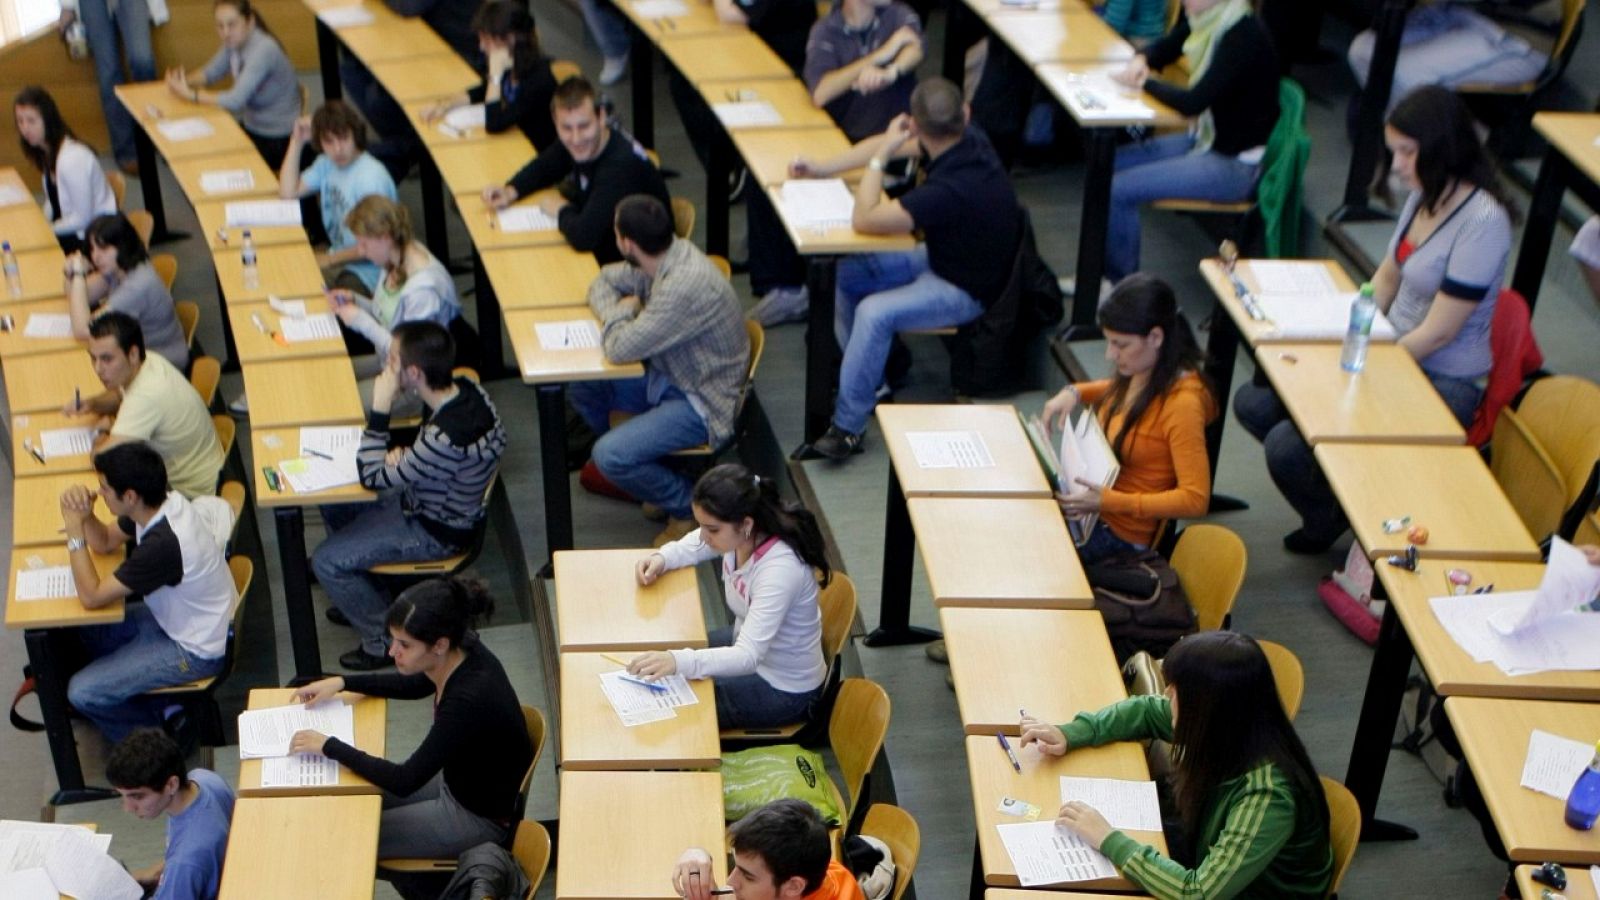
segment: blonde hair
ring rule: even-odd
[[[385,266],[386,272],[397,273],[399,283],[403,285],[406,277],[404,260],[409,247],[413,240],[413,231],[408,209],[403,205],[380,195],[368,195],[347,212],[344,223],[353,235],[361,237],[389,237],[399,250],[400,264],[393,266]]]

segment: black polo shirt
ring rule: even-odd
[[[926,165],[924,181],[899,199],[902,207],[910,213],[927,246],[930,266],[934,273],[966,291],[987,308],[1005,288],[1020,241],[1020,204],[1004,169],[986,135],[969,124],[961,140]]]

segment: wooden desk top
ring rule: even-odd
[[[721,33],[748,33],[747,27],[720,22],[711,4],[702,0],[684,0],[688,11],[682,16],[647,18],[640,16],[637,7],[638,0],[625,0],[616,4],[616,8],[654,43],[669,37]]]
[[[244,288],[241,250],[237,247],[212,252],[217,279],[228,304],[266,301],[271,294],[281,297],[301,297],[321,293],[324,286],[322,272],[308,243],[302,240],[298,243],[256,247],[259,284],[256,289]]]
[[[1025,12],[993,17],[988,23],[995,34],[1007,43],[1023,61],[1031,66],[1048,62],[1093,63],[1124,61],[1133,58],[1133,47],[1101,21],[1094,17],[1050,11],[1029,13]]]
[[[1101,614],[1094,610],[983,609],[946,607],[938,613],[947,644],[963,727],[968,735],[1020,734],[1019,708],[1050,723],[1065,723],[1079,712],[1098,709],[1127,697]]]
[[[1559,893],[1569,900],[1597,900],[1597,894],[1592,877],[1589,872],[1582,869],[1568,869],[1568,886]],[[1520,895],[1531,900],[1537,900],[1544,886],[1534,881],[1531,876],[1539,867],[1534,865],[1518,865],[1515,870],[1515,878],[1520,890]]]
[[[390,24],[404,20],[401,16],[391,11],[382,0],[301,0],[304,6],[314,13],[324,10],[341,8],[351,6],[360,6],[375,17],[372,25]],[[369,27],[367,26],[347,26],[333,30],[341,33],[349,27]]]
[[[16,479],[13,484],[13,544],[15,548],[41,546],[48,547],[64,547],[66,541],[60,510],[60,496],[69,486],[82,484],[94,495],[99,489],[99,478],[93,471],[78,471]],[[96,502],[95,509],[102,522],[110,521],[103,503]]]
[[[261,782],[262,761],[258,759],[241,759],[237,791],[238,797],[273,797],[380,794],[382,790],[341,764],[338,785],[323,787],[262,787]],[[342,691],[338,696],[353,707],[355,747],[376,757],[384,757],[386,744],[386,700]],[[249,690],[247,710],[257,710],[289,705],[295,692],[293,688],[257,688]]]
[[[1045,63],[1035,66],[1035,74],[1068,114],[1076,119],[1076,112],[1069,100],[1083,88],[1078,78],[1090,70],[1122,64],[1120,60],[1110,63],[1099,59],[1087,62]],[[1081,126],[1087,128],[1119,128],[1129,126],[1179,128],[1187,124],[1189,118],[1164,104],[1148,93],[1139,93],[1139,99],[1154,112],[1148,117],[1109,118],[1101,116],[1088,120],[1078,120]],[[1116,52],[1115,43],[1108,39],[1105,45],[1107,54]],[[1104,27],[1099,19],[1095,18],[1093,24]],[[1069,16],[1075,25],[1078,17]]]
[[[151,131],[152,140],[157,140],[161,136],[153,131],[153,123],[160,118],[178,118],[199,117],[224,123],[233,121],[231,115],[220,107],[199,105],[172,94],[162,79],[152,81],[117,85],[114,90],[116,95],[123,105],[140,124]],[[232,130],[242,135],[236,125]]]
[[[1307,442],[1314,445],[1324,442],[1347,442],[1458,445],[1465,444],[1465,432],[1409,352],[1398,344],[1370,344],[1365,365],[1360,373],[1349,373],[1340,366],[1342,345],[1334,343],[1287,343],[1262,346],[1255,355],[1259,366],[1266,374]]]
[[[284,478],[279,478],[281,490],[274,492],[266,481],[262,467],[275,467],[286,459],[299,458],[300,429],[296,427],[278,428],[253,428],[251,433],[254,468],[252,474],[254,485],[253,496],[257,505],[264,508],[285,507],[306,507],[355,502],[366,502],[376,499],[376,494],[356,484],[308,494],[297,494]],[[357,425],[361,423],[352,421],[345,424]],[[269,446],[269,442],[274,442],[277,446]]]
[[[1061,757],[1044,757],[1034,748],[1014,748],[1023,772],[1016,773],[993,735],[966,737],[966,751],[974,813],[986,885],[997,886],[1020,886],[1020,882],[997,829],[998,824],[1016,824],[1025,820],[998,812],[1001,799],[1007,796],[1037,805],[1041,808],[1040,822],[1053,817],[1061,806],[1060,781],[1061,776],[1104,777],[1143,781],[1149,778],[1142,747],[1138,742],[1122,742],[1101,747],[1074,750]],[[1072,887],[1131,889],[1133,884],[1120,877],[1110,880],[1075,882]],[[1126,834],[1166,852],[1164,837],[1158,832],[1130,832]]]
[[[480,257],[502,310],[533,309],[549,307],[585,305],[589,287],[600,271],[593,254],[574,250],[563,241],[562,244],[481,252]]]
[[[287,317],[282,316],[265,303],[229,303],[226,307],[235,338],[237,360],[244,364],[321,356],[345,356],[347,351],[342,339],[338,337],[307,341],[279,343],[268,334],[262,332],[255,323],[257,317],[270,332],[282,333],[282,323]],[[284,297],[304,301],[308,316],[331,313],[331,304],[321,293],[298,298]]]
[[[785,219],[781,199],[781,185],[771,185],[766,188],[769,197],[798,253],[802,255],[847,255],[912,249],[917,241],[910,235],[883,236],[862,234],[846,224],[826,228],[798,227]],[[748,134],[761,132],[743,132]]]
[[[271,900],[311,894],[326,900],[369,900],[373,896],[379,825],[382,797],[369,796],[241,797],[236,801],[218,896],[224,900]]]
[[[422,113],[435,105],[439,101],[435,99],[421,99],[403,104],[403,109],[412,127],[422,142],[431,152],[437,148],[461,145],[497,138],[484,127],[472,127],[456,133],[447,133],[439,128],[441,122],[437,120],[430,122],[424,120]]]
[[[1220,260],[1213,257],[1204,259],[1199,264],[1199,269],[1213,292],[1217,301],[1232,319],[1246,345],[1253,346],[1263,343],[1286,341],[1270,321],[1252,319],[1239,302],[1234,288]],[[1320,260],[1282,260],[1286,262],[1319,262],[1324,265],[1330,277],[1340,291],[1355,291],[1357,287],[1338,262],[1330,259]],[[1252,291],[1258,290],[1258,283],[1248,260],[1241,260],[1236,270],[1245,286]],[[1342,338],[1329,338],[1330,343],[1341,344]],[[1293,343],[1311,343],[1305,339],[1295,339]]]
[[[72,456],[50,457],[42,464],[27,451],[23,441],[31,441],[34,447],[42,452],[41,433],[47,430],[90,426],[91,419],[87,417],[70,417],[58,410],[14,415],[11,424],[15,477],[29,478],[47,474],[60,474],[74,472],[88,472],[92,470],[91,454],[87,453]]]
[[[1053,12],[1063,14],[1092,14],[1092,10],[1081,0],[1019,0],[1019,2],[1007,2],[1007,0],[966,0],[966,5],[986,21],[993,15],[1009,15],[1032,12]]]
[[[250,405],[250,421],[253,428],[284,426],[344,424],[364,421],[364,410],[356,388],[354,373],[349,358],[343,355],[277,362],[262,362],[243,367],[244,380]]]
[[[457,207],[474,246],[481,254],[501,250],[534,247],[555,247],[570,248],[565,236],[557,229],[518,231],[505,231],[498,226],[497,214],[478,195],[463,193],[455,195]],[[539,203],[539,198],[555,195],[555,189],[546,189],[523,199],[513,207]]]
[[[705,623],[695,572],[693,567],[670,571],[648,587],[638,585],[634,573],[635,562],[652,552],[648,549],[558,551],[553,555],[560,652],[698,648],[707,646]]]
[[[278,198],[278,172],[268,167],[258,153],[183,159],[173,161],[170,165],[184,193],[191,201],[214,199],[228,200]],[[203,173],[241,169],[250,171],[253,185],[240,190],[214,193],[204,190],[200,184]]]
[[[0,359],[0,367],[3,371],[11,414],[52,411],[59,411],[72,403],[74,387],[86,398],[100,393],[106,388],[95,373],[86,349],[73,349]]]
[[[1436,559],[1539,561],[1539,549],[1474,447],[1324,443],[1313,449],[1359,540],[1372,559],[1405,552],[1406,532],[1383,534],[1383,521],[1410,515],[1412,525],[1426,526],[1430,533],[1428,543],[1418,548],[1421,557]]]
[[[1600,113],[1541,112],[1535,115],[1533,122],[1535,129],[1552,144],[1591,180],[1600,181],[1600,145],[1595,142],[1600,139]]]
[[[815,105],[810,94],[800,80],[778,80],[749,82],[742,78],[724,81],[706,81],[698,85],[701,94],[711,104],[740,101],[749,102],[765,102],[772,105],[782,119],[780,123],[773,125],[753,125],[723,126],[730,132],[804,127],[837,130],[837,126],[826,112]]]
[[[1093,605],[1093,592],[1087,581],[1061,513],[1055,500],[981,497],[912,497],[907,503],[936,607],[967,606],[994,608],[1090,609]]]
[[[369,65],[390,61],[398,61],[453,53],[452,48],[421,18],[407,18],[396,15],[389,21],[375,21],[371,24],[347,27],[336,30],[339,40],[362,62]]]
[[[721,775],[715,772],[594,772],[562,771],[560,781],[562,840],[558,842],[555,896],[561,900],[676,900],[670,877],[675,863],[685,849],[697,846],[708,850],[717,884],[725,884],[727,875]],[[626,836],[626,865],[618,865],[617,845]],[[660,827],[640,828],[643,822],[658,823]]]
[[[894,469],[906,496],[969,496],[1035,498],[1050,498],[1054,496],[1012,405],[976,404],[918,405],[881,404],[876,412]],[[981,435],[996,465],[982,469],[919,468],[906,433],[934,431],[976,431]]]
[[[237,254],[242,244],[242,227],[225,228],[227,200],[203,200],[192,204],[207,246],[211,251],[225,251]],[[271,246],[307,244],[307,233],[302,226],[251,226],[252,239],[258,249]],[[225,234],[226,241],[219,236]]]
[[[1137,900],[1150,897],[1146,894],[1120,893],[1111,894],[1070,891],[1050,891],[1034,889],[1011,889],[989,888],[985,890],[985,900]]]
[[[18,548],[13,553],[6,597],[5,627],[11,629],[72,627],[122,622],[124,615],[124,601],[120,600],[96,610],[85,610],[77,597],[24,601],[17,600],[17,580],[19,572],[35,568],[62,566],[68,565],[69,555],[64,545],[64,536],[58,536],[58,543],[51,546]],[[91,553],[95,567],[102,578],[114,571],[124,558],[120,553],[106,555]]]
[[[59,244],[51,226],[44,218],[42,208],[31,200],[0,208],[0,240],[9,241],[16,252],[38,249],[59,248]],[[28,191],[30,197],[34,196],[35,186],[27,185],[23,189]]]
[[[537,339],[536,323],[568,321],[596,318],[587,306],[568,306],[533,309],[512,309],[505,312],[505,324],[524,384],[634,378],[645,374],[640,363],[618,365],[606,361],[601,347],[551,350],[543,347]]]
[[[1445,706],[1509,856],[1513,861],[1536,863],[1551,860],[1567,864],[1600,864],[1600,833],[1578,831],[1567,826],[1563,819],[1565,802],[1519,785],[1532,730],[1537,729],[1588,744],[1600,733],[1600,704],[1468,697],[1447,697]]]
[[[0,332],[0,359],[4,359],[42,353],[69,351],[84,352],[85,346],[73,338],[30,337],[25,334],[30,316],[36,314],[69,314],[69,304],[63,296],[49,299],[6,304],[3,309],[3,315],[11,317],[12,323],[9,330]]]
[[[461,202],[470,209],[463,209],[463,216],[482,207],[480,196],[486,186],[505,184],[524,166],[533,160],[536,154],[531,144],[520,131],[511,131],[477,140],[434,145],[430,149],[432,158],[450,192],[455,196],[470,195],[470,200]]]
[[[680,35],[669,34],[656,41],[657,47],[688,81],[698,87],[702,82],[736,80],[747,81],[795,78],[795,74],[763,40],[747,29]]]
[[[5,311],[11,304],[33,300],[61,298],[65,296],[63,277],[65,258],[57,245],[33,250],[16,252],[22,291],[21,296],[13,297],[7,289],[0,285],[0,311]]]
[[[782,128],[744,129],[733,131],[730,136],[737,151],[744,160],[752,175],[763,186],[780,185],[789,179],[789,165],[799,156],[814,160],[825,160],[849,150],[852,145],[842,132],[835,129],[822,129],[806,127],[786,127]],[[849,179],[850,172],[842,176]]]
[[[401,103],[417,100],[446,97],[466,90],[481,83],[480,77],[468,64],[441,42],[440,52],[424,56],[413,56],[372,63],[369,67],[370,71],[396,101]]]
[[[676,718],[629,727],[623,725],[604,694],[599,675],[624,668],[599,654],[563,652],[560,657],[561,730],[561,764],[565,771],[610,771],[629,770],[714,769],[719,767],[721,752],[712,682],[709,678],[689,682],[700,702],[676,709]]]

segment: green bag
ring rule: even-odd
[[[767,803],[784,798],[802,799],[813,806],[825,822],[831,826],[840,824],[840,812],[835,803],[825,765],[821,755],[795,743],[753,748],[724,754],[721,767],[726,821],[735,821]]]

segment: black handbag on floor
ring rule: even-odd
[[[1094,592],[1096,608],[1102,613],[1119,666],[1141,649],[1160,659],[1181,638],[1197,630],[1196,617],[1178,580],[1177,574],[1160,554],[1152,549],[1108,560],[1085,567],[1085,573]]]

